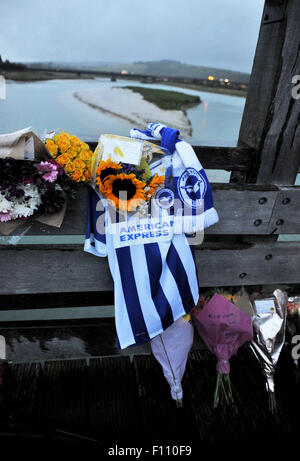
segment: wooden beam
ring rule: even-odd
[[[300,199],[300,187],[294,186],[296,187],[280,187],[278,192],[269,225],[267,233],[271,234],[300,234],[300,215],[299,211]]]
[[[204,146],[193,146],[195,152],[203,167],[207,169],[224,169],[228,171],[238,171],[245,172],[251,169],[257,158],[257,154],[256,150],[252,148],[234,147],[226,147]]]
[[[250,147],[260,151],[262,141],[264,136],[265,126],[272,113],[271,107],[274,94],[274,88],[276,89],[281,62],[281,51],[283,44],[285,32],[285,11],[287,6],[287,2],[282,2],[266,1],[264,7],[252,70],[247,97],[241,124],[238,142],[238,146],[243,147]]]
[[[220,222],[207,230],[208,234],[268,234],[268,227],[278,190],[277,186],[246,184],[240,185],[220,183],[218,184],[212,184],[215,207],[219,214]],[[79,235],[85,235],[87,222],[87,188],[79,188],[77,199],[71,202],[67,210],[66,215],[61,228],[55,228],[33,221],[32,226],[25,235],[32,236]],[[17,235],[23,232],[24,227],[18,229],[11,235]],[[26,224],[28,228],[28,221]]]
[[[194,145],[193,148],[203,167],[207,169],[224,169],[230,171],[248,171],[256,160],[257,154],[255,149],[246,147],[231,147],[209,146],[202,146]],[[86,140],[92,150],[95,150],[97,143],[92,141]],[[160,142],[155,142],[155,144],[160,144]]]
[[[281,54],[281,64],[278,81],[272,104],[272,109],[271,116],[268,121],[265,137],[261,153],[261,158],[257,182],[259,183],[288,184],[294,184],[300,161],[300,133],[299,100],[295,99],[292,89],[295,84],[293,85],[292,80],[294,76],[300,74],[300,55],[299,51],[300,33],[300,4],[298,0],[290,0],[287,2],[286,19],[286,28],[283,48]]]
[[[236,235],[247,234],[268,234],[269,223],[277,195],[277,189],[267,186],[259,188],[254,185],[245,185],[219,184],[213,186],[214,192],[214,203],[219,215],[219,222],[205,231],[208,235],[215,234],[232,234]]]
[[[101,304],[101,292],[114,289],[106,258],[99,258],[83,252],[82,248],[67,246],[63,250],[51,249],[20,248],[4,250],[1,255],[5,257],[5,264],[0,266],[1,285],[0,290],[1,295],[18,294],[80,292],[99,291],[99,304]],[[199,283],[201,287],[243,285],[280,284],[299,283],[300,249],[300,242],[268,243],[244,243],[223,247],[222,244],[204,245],[196,249],[196,259],[199,275]]]

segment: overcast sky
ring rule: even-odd
[[[188,63],[250,72],[252,65],[262,12],[264,0],[101,0],[0,0],[0,53],[3,59],[14,61],[92,61],[127,62],[166,59],[173,59]]]

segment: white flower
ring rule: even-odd
[[[12,206],[12,203],[5,198],[5,196],[0,193],[0,212],[4,212],[5,213],[11,210]]]
[[[15,219],[23,217],[28,217],[32,215],[38,208],[41,203],[41,200],[38,188],[32,184],[20,184],[17,188],[24,190],[24,196],[18,199],[14,198],[12,205],[12,219]]]

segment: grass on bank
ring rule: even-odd
[[[164,90],[145,88],[143,87],[127,86],[123,88],[129,89],[142,95],[145,100],[154,104],[160,108],[164,110],[183,110],[187,108],[201,103],[201,100],[199,96],[195,96],[189,95],[175,91]]]
[[[246,98],[247,94],[247,90],[241,90],[233,88],[223,87],[216,87],[205,85],[198,85],[196,84],[182,83],[164,82],[163,85],[170,86],[186,88],[204,92],[208,92],[228,95],[242,97]]]

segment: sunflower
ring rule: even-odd
[[[101,191],[102,191],[103,185],[104,180],[107,176],[116,174],[118,170],[122,169],[121,165],[117,163],[112,161],[109,157],[105,162],[105,160],[101,160],[96,170],[96,183]]]
[[[150,197],[147,198],[150,199],[153,197],[155,192],[157,188],[162,186],[165,180],[165,176],[160,176],[156,173],[154,177],[153,177],[148,185],[149,188],[147,192]]]
[[[140,205],[146,198],[146,194],[144,188],[147,184],[137,179],[133,173],[129,174],[120,174],[112,175],[107,176],[102,184],[102,191],[108,200],[110,200],[114,207],[123,211],[134,211],[136,207]],[[121,193],[125,193],[127,200],[121,199],[119,197]]]

